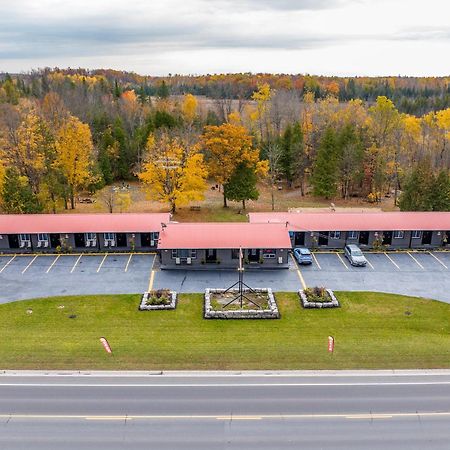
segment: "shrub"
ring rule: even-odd
[[[313,287],[309,288],[304,289],[305,296],[306,295],[309,302],[331,302],[331,299],[328,293],[324,287]]]

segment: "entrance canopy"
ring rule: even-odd
[[[160,234],[160,238],[158,249],[237,249],[241,247],[248,249],[261,249],[265,248],[282,249],[289,249],[291,246],[288,230],[284,224],[271,224],[233,223],[169,223]]]

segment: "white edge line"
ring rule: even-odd
[[[450,385],[450,381],[430,381],[416,382],[413,381],[409,382],[360,382],[350,383],[346,382],[340,383],[184,383],[180,384],[172,383],[138,383],[134,384],[118,383],[99,384],[93,383],[0,383],[0,387],[38,387],[61,388],[75,387],[78,388],[143,388],[147,387],[152,388],[209,388],[244,387],[332,387],[373,386],[416,386],[439,385]]]

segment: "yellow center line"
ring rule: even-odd
[[[396,268],[400,270],[400,268],[390,256],[385,252],[384,251],[385,256],[389,259]]]
[[[320,271],[322,269],[314,253],[312,253],[312,254],[314,261]]]
[[[105,254],[97,270],[97,273],[99,273],[108,255],[108,253],[105,253]]]
[[[443,263],[440,259],[436,257],[433,253],[429,252],[428,252],[433,258],[441,264],[444,268],[448,269],[448,266]]]
[[[133,255],[134,254],[130,254],[130,255],[126,264],[126,266],[124,270],[126,273],[128,270],[128,268]]]
[[[46,273],[49,273],[50,271],[53,267],[57,261],[60,257],[62,255],[57,255],[56,257],[50,266],[47,270]]]
[[[8,267],[11,262],[15,259],[17,255],[14,255],[2,268],[0,271],[1,274],[7,266]]]
[[[336,252],[336,255],[347,270],[349,270],[349,268],[345,263],[343,259],[338,252],[337,254]]]
[[[409,252],[406,253],[418,264],[418,265],[421,269],[425,269],[424,268],[414,256]]]
[[[70,272],[70,273],[74,273],[73,272],[75,269],[82,256],[82,255],[81,253],[75,262]]]
[[[24,274],[36,259],[38,256],[37,254],[24,269],[23,268],[22,274]]]
[[[156,255],[153,259],[153,261],[151,267],[150,280],[149,278],[148,292],[152,291],[153,287],[154,279],[155,275],[155,271],[153,269],[156,257]]]
[[[295,259],[291,253],[291,257],[293,261],[296,268],[297,273],[301,283],[302,287],[302,289],[306,289],[307,287],[307,286],[304,279],[299,267]]]

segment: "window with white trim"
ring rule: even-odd
[[[172,259],[178,258],[177,257],[178,255],[178,251],[176,249],[172,249],[171,251],[171,255]]]
[[[48,234],[46,233],[38,233],[38,241],[41,242],[48,242],[49,238]]]
[[[412,230],[412,238],[415,239],[420,239],[422,236],[422,231],[418,230],[414,230],[413,232]]]
[[[108,241],[115,240],[115,233],[104,233],[104,237],[105,241],[108,240]]]
[[[358,239],[358,232],[356,231],[349,231],[347,234],[347,238],[350,239]]]
[[[31,247],[31,238],[30,234],[19,234],[20,247],[22,248],[27,247],[27,248]]]
[[[180,258],[183,259],[189,258],[194,259],[198,258],[197,257],[197,250],[195,249],[172,249],[171,251],[171,255],[172,259]]]
[[[191,259],[196,259],[197,257],[197,250],[195,249],[191,249],[190,251],[190,255]]]
[[[341,232],[339,231],[331,231],[329,234],[330,239],[340,239],[341,235]]]
[[[396,230],[398,231],[394,231],[393,235],[394,239],[403,239],[404,237],[404,231],[402,231]]]
[[[232,249],[231,252],[231,258],[234,259],[239,259],[239,254],[240,250],[238,249]]]

